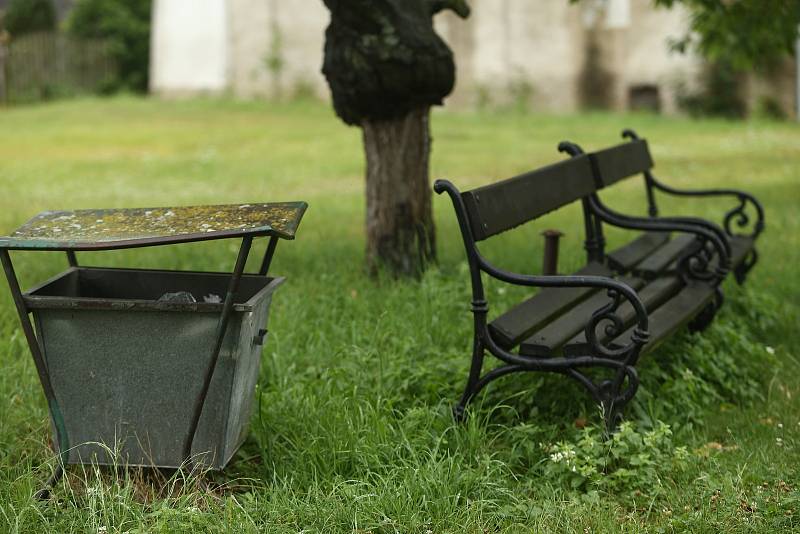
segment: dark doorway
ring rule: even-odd
[[[628,108],[633,111],[647,111],[659,113],[661,109],[661,102],[659,89],[658,85],[645,84],[630,86],[628,94]]]

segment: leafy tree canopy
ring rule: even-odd
[[[149,76],[150,34],[152,0],[78,0],[70,14],[68,28],[70,33],[80,38],[100,38],[108,41],[118,69],[118,78],[116,86],[137,91],[147,91]]]
[[[4,29],[14,36],[43,31],[50,31],[56,28],[56,13],[52,0],[12,0],[9,4],[2,22]]]
[[[671,7],[679,3],[688,8],[691,14],[690,30],[684,38],[675,43],[675,47],[681,51],[695,46],[706,58],[729,62],[738,68],[767,67],[776,61],[793,53],[800,23],[800,0],[655,0],[656,5]]]

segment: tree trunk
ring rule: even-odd
[[[429,107],[415,109],[400,119],[375,121],[365,120],[362,124],[367,166],[366,194],[367,262],[369,270],[373,275],[383,266],[395,276],[419,276],[428,263],[435,260],[435,231],[431,203],[431,189],[429,183],[429,158],[430,152]]]

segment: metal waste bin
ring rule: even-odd
[[[293,239],[307,204],[294,203],[62,212],[46,212],[37,216],[7,238],[0,238],[0,256],[50,409],[61,464],[50,484],[59,478],[64,463],[88,463],[176,468],[189,465],[222,470],[246,436],[272,295],[284,279],[266,276],[279,238]],[[108,250],[237,237],[243,239],[233,273],[221,273],[88,267],[78,266],[76,250]],[[19,286],[8,250],[66,250],[70,269],[23,293]],[[254,237],[271,237],[257,274],[243,273]]]

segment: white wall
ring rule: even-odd
[[[631,0],[608,0],[607,7],[607,14],[605,23],[606,29],[627,29],[631,23]]]
[[[666,113],[676,112],[676,90],[678,85],[685,84],[687,89],[695,89],[704,64],[703,60],[694,54],[683,54],[670,50],[667,42],[683,36],[690,23],[688,12],[683,8],[663,9],[653,9],[648,1],[638,0],[633,7],[633,24],[617,38],[616,65],[615,73],[617,81],[619,104],[617,109],[624,109],[624,104],[627,100],[627,89],[633,85],[650,84],[659,86],[662,99],[662,110]]]
[[[674,88],[679,82],[694,79],[701,63],[694,57],[669,53],[666,38],[679,36],[687,26],[686,13],[681,9],[654,9],[650,0],[586,0],[575,5],[565,0],[470,0],[473,15],[465,21],[448,12],[437,17],[436,27],[454,51],[458,69],[456,90],[448,101],[448,106],[471,106],[486,100],[495,104],[516,102],[525,97],[536,110],[573,111],[580,107],[580,81],[586,65],[589,34],[599,36],[603,62],[612,77],[608,88],[614,109],[626,109],[630,86],[642,84],[658,85],[664,111],[674,111]],[[302,88],[329,99],[329,91],[321,71],[325,32],[330,16],[321,0],[155,0],[151,69],[153,91],[164,94],[230,91],[240,97],[289,97]],[[269,56],[280,57],[280,69],[268,68]]]
[[[328,93],[326,82],[321,72],[325,30],[329,22],[329,14],[321,0],[229,0],[230,9],[231,45],[230,61],[231,69],[231,87],[236,95],[246,97],[267,95],[288,96],[301,89],[309,89],[318,96],[325,97]],[[270,69],[267,65],[270,56],[280,57],[281,69]]]
[[[228,0],[155,0],[153,7],[153,23],[151,39],[151,91],[164,94],[171,94],[224,91],[229,87],[228,62],[229,37],[228,32]]]
[[[469,23],[474,25],[475,45],[472,52],[474,65],[472,80],[461,79],[465,84],[464,90],[489,94],[495,102],[505,99],[516,100],[529,93],[530,103],[540,109],[570,110],[575,108],[577,95],[576,81],[582,57],[582,35],[580,31],[579,8],[563,0],[478,0],[472,2],[474,18]],[[469,59],[460,50],[455,49],[457,67]]]

